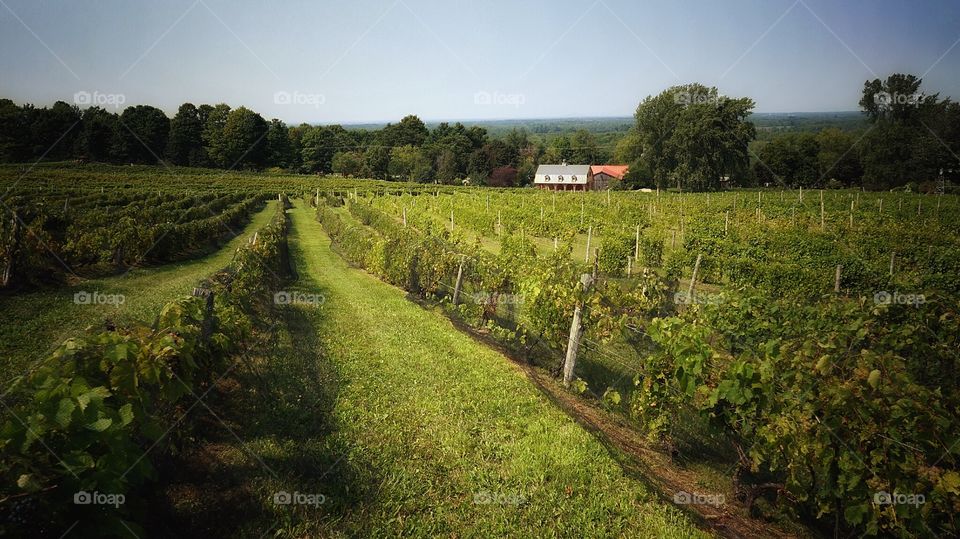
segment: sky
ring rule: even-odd
[[[923,77],[923,90],[960,99],[960,0],[650,0],[357,0],[331,1],[234,0],[0,0],[0,96],[41,106],[60,100],[120,109],[135,104],[152,104],[172,115],[181,102],[241,105],[290,123],[356,123],[394,121],[413,113],[426,121],[630,116],[642,99],[674,85],[695,82],[718,87],[722,95],[753,98],[758,112],[811,112],[856,110],[864,81],[903,71]]]

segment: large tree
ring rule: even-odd
[[[406,145],[392,148],[390,156],[389,169],[390,175],[396,177],[410,181],[419,181],[424,182],[430,180],[432,169],[430,161],[419,148],[411,145]]]
[[[864,186],[875,189],[887,189],[913,182],[933,181],[939,177],[941,169],[956,168],[955,149],[959,141],[955,138],[956,129],[941,121],[949,115],[952,105],[949,99],[940,102],[937,94],[927,95],[920,90],[922,80],[912,75],[894,74],[882,81],[878,79],[865,82],[860,103],[861,108],[871,122],[871,127],[864,137],[861,156]]]
[[[173,164],[184,166],[190,165],[195,166],[201,166],[204,160],[203,155],[203,143],[202,136],[203,128],[198,109],[191,103],[184,103],[179,107],[178,111],[170,122],[170,129],[166,155]]]
[[[639,157],[644,167],[649,170],[658,186],[674,185],[685,190],[718,190],[722,177],[746,170],[749,163],[748,144],[755,136],[755,127],[747,119],[754,106],[753,100],[748,98],[729,98],[720,95],[717,89],[694,83],[670,88],[655,97],[647,97],[639,106],[635,115],[637,132],[643,152]]]
[[[198,108],[199,117],[204,126],[202,136],[206,153],[214,165],[224,168],[231,165],[229,164],[223,137],[223,133],[231,108],[227,105],[222,103],[214,106],[204,105]]]
[[[779,136],[761,146],[757,152],[757,161],[754,165],[754,172],[761,185],[768,183],[792,187],[822,187],[819,156],[820,148],[816,134],[804,132],[802,133],[790,133]]]
[[[293,168],[297,162],[295,158],[293,142],[290,135],[290,131],[284,122],[278,119],[272,119],[270,123],[266,138],[267,150],[267,155],[266,160],[268,165],[286,168]]]
[[[144,105],[138,105],[124,109],[119,118],[120,126],[118,130],[122,147],[123,158],[128,161],[136,163],[157,163],[166,150],[170,129],[170,121],[163,111],[155,107]]]
[[[416,115],[408,115],[396,124],[388,124],[382,131],[382,139],[385,144],[389,146],[421,146],[427,139],[429,135],[429,131],[423,122]]]
[[[267,156],[267,144],[266,137],[269,127],[265,119],[260,115],[245,107],[239,107],[228,114],[222,133],[223,155],[228,167],[244,168],[249,167],[258,168],[265,165]]]
[[[78,145],[79,156],[92,161],[110,161],[120,158],[121,147],[119,128],[116,114],[107,111],[99,107],[89,107],[82,113],[82,120],[83,128],[80,134]]]

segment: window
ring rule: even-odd
[[[577,176],[575,175],[574,174],[571,178],[572,181],[575,182],[577,181]]]
[[[544,181],[547,182],[551,181],[550,180],[550,176],[549,175],[545,175],[544,177]]]
[[[558,178],[558,182],[563,182],[564,180],[563,175],[559,175]]]

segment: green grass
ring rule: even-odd
[[[334,253],[312,210],[301,205],[292,211],[291,257],[300,280],[298,290],[324,294],[326,301],[314,317],[319,335],[318,350],[303,349],[301,354],[329,364],[338,379],[333,406],[308,423],[274,419],[290,425],[286,439],[276,433],[247,441],[248,448],[279,469],[278,478],[264,480],[255,487],[264,506],[276,490],[327,489],[328,502],[316,510],[269,507],[283,532],[298,536],[441,536],[686,537],[703,535],[682,512],[658,499],[646,485],[627,477],[602,444],[549,402],[507,359],[456,330],[444,316],[411,303],[402,291],[350,267]],[[312,432],[316,423],[335,426],[331,433],[294,437],[293,432]]]
[[[238,235],[212,254],[196,259],[149,268],[138,268],[121,275],[86,281],[70,286],[37,290],[12,296],[0,297],[0,371],[5,373],[4,383],[20,375],[38,360],[44,358],[64,340],[79,333],[88,326],[101,324],[108,319],[119,325],[134,321],[153,322],[163,305],[181,295],[188,294],[199,281],[227,265],[236,249],[246,241],[248,236],[267,223],[274,213],[276,202],[270,202],[267,208],[254,215],[251,221]],[[118,305],[88,305],[75,303],[74,299],[76,292],[123,295],[123,303]]]

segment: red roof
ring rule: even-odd
[[[591,165],[591,173],[594,175],[604,173],[618,179],[623,179],[624,175],[628,172],[630,166],[624,165]]]

